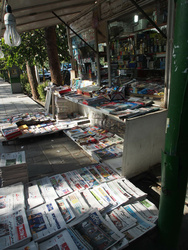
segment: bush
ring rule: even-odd
[[[45,101],[46,97],[46,91],[44,90],[46,86],[47,87],[49,83],[48,82],[44,82],[44,83],[38,85],[37,89],[39,94],[39,98],[41,101]]]
[[[31,89],[30,85],[28,80],[27,73],[22,73],[20,76],[21,86],[24,93],[25,94],[29,96],[32,96]]]

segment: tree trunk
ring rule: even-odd
[[[58,86],[61,85],[62,85],[62,79],[60,66],[60,62],[59,60],[57,46],[56,41],[56,37],[55,26],[53,26],[45,28],[45,37],[47,48],[47,52],[49,60],[49,64],[51,75],[51,82]]]
[[[40,97],[39,96],[37,89],[38,84],[37,81],[35,73],[35,70],[34,65],[30,65],[29,62],[26,62],[26,67],[28,78],[30,85],[33,99],[36,100]]]

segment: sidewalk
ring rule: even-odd
[[[85,166],[87,166],[95,162],[94,160],[61,131],[60,133],[31,138],[19,139],[11,142],[7,145],[3,146],[1,142],[2,138],[0,138],[0,152],[14,152],[24,150],[26,154],[26,158],[28,169],[29,178],[30,180],[65,172]],[[0,79],[0,119],[7,118],[15,114],[33,112],[44,111],[43,107],[24,94],[12,94],[10,84]],[[160,184],[160,166],[157,166],[149,171],[133,178],[131,180],[135,185],[148,194],[148,199],[150,200],[158,206],[159,202]],[[161,250],[165,249],[159,243],[157,227],[136,241],[129,245],[126,249],[130,250]],[[188,207],[185,206],[184,214],[178,250],[184,250],[188,249]],[[154,191],[159,188],[158,193]]]
[[[0,142],[0,152],[14,152],[24,150],[26,154],[26,158],[28,169],[29,178],[30,180],[53,174],[66,172],[87,165],[94,163],[94,160],[62,132],[58,132],[57,134],[51,134],[38,137],[34,137],[22,139],[15,140],[8,143],[8,145],[4,146]],[[31,113],[35,112],[44,111],[43,107],[24,94],[12,94],[11,89],[11,85],[3,80],[0,80],[0,119],[11,117],[13,115],[21,113]]]

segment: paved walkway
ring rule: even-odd
[[[2,142],[0,145],[0,152],[14,152],[24,150],[26,154],[26,158],[28,169],[29,178],[30,180],[42,177],[43,176],[49,176],[57,173],[61,173],[69,171],[80,167],[86,165],[86,166],[95,162],[92,157],[91,157],[78,146],[69,138],[62,132],[58,132],[60,133],[46,135],[38,137],[34,137],[22,139],[18,139],[10,142],[6,145],[2,146]],[[12,94],[11,88],[10,84],[0,79],[0,120],[10,117],[16,114],[32,112],[44,111],[43,107],[24,94]]]
[[[0,152],[14,152],[24,150],[26,153],[26,159],[28,168],[29,178],[31,180],[46,176],[50,176],[57,173],[62,173],[94,163],[94,160],[62,132],[56,134],[46,135],[39,137],[28,138],[16,140],[4,146],[0,142]],[[30,112],[44,111],[43,107],[24,94],[12,94],[11,88],[10,84],[0,79],[0,119],[7,118],[15,114]],[[166,250],[159,244],[157,227],[155,229],[131,244],[127,249],[132,250]],[[155,173],[156,169],[149,173],[149,175],[144,173],[140,178],[135,179],[133,183],[148,194],[148,198],[157,205],[159,200],[159,195],[151,189],[153,182],[151,175],[156,176],[160,175],[160,169]],[[178,250],[188,250],[188,208],[186,205],[185,208],[182,226]]]

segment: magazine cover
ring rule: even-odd
[[[63,217],[66,223],[69,223],[73,218],[74,220],[75,216],[69,204],[67,203],[66,198],[59,198],[61,199],[57,199],[56,201]]]
[[[19,183],[5,187],[0,188],[0,215],[6,214],[10,214],[14,212],[15,210],[24,209],[25,207],[25,200],[24,191],[24,187],[23,183],[19,182]]]
[[[49,250],[47,249],[53,250],[51,249],[58,250],[58,249],[65,250],[78,250],[77,246],[76,245],[70,235],[68,231],[65,229],[60,233],[51,238],[50,239],[43,242],[39,244],[39,249],[42,250]]]
[[[43,204],[43,205],[40,206],[27,211],[27,217],[32,236],[33,236],[34,241],[40,241],[50,237],[54,234],[59,232],[63,229],[66,228],[66,224],[57,205],[54,201]]]
[[[120,232],[118,230],[114,230],[110,228],[110,226],[97,210],[92,210],[90,213],[80,217],[79,221],[75,222],[75,224],[72,224],[71,227],[72,228],[82,237],[95,249],[104,250],[104,249],[108,249],[113,246],[113,245],[124,237],[124,235]]]
[[[24,210],[20,209],[22,210],[15,211],[14,213],[8,215],[4,215],[0,216],[0,249],[9,249],[12,247],[20,247],[26,244],[30,241],[31,237],[31,233],[30,232],[26,215]]]
[[[73,191],[69,186],[65,180],[60,174],[56,174],[56,175],[49,177],[50,181],[59,197],[61,197],[72,192]]]
[[[26,183],[25,186],[25,193],[26,203],[26,207],[27,209],[31,209],[40,205],[44,203],[45,202],[40,192],[39,188],[37,184],[34,184],[30,182],[31,183]]]

